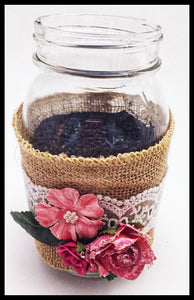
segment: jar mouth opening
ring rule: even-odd
[[[36,41],[41,42],[51,43],[59,46],[72,47],[97,48],[108,48],[112,49],[117,48],[129,48],[133,49],[139,47],[144,47],[151,43],[158,43],[163,37],[161,30],[161,26],[150,23],[145,19],[130,17],[108,15],[92,14],[56,14],[54,15],[49,15],[36,18],[34,22],[35,32],[33,36]]]

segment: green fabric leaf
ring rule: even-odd
[[[19,212],[15,211],[11,211],[10,213],[14,220],[22,227],[34,238],[41,242],[51,246],[57,246],[61,240],[57,239],[51,232],[49,229],[50,228],[46,228],[39,224],[39,222],[35,219],[35,215],[30,211]]]
[[[116,275],[110,271],[109,273],[110,274],[105,277],[108,281],[114,280],[117,276],[118,275]]]
[[[100,232],[99,235],[103,235],[107,234],[114,235],[118,227],[114,227],[116,228],[112,228],[106,229]]]
[[[76,252],[80,252],[84,251],[85,247],[85,244],[79,241],[77,241],[76,250]]]

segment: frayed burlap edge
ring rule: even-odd
[[[62,258],[58,253],[57,251],[57,247],[47,245],[35,239],[35,242],[36,248],[38,252],[41,257],[47,264],[56,269],[58,269],[62,271],[67,271],[72,273],[76,275],[78,275],[71,266],[64,265]],[[148,233],[148,234],[150,237],[151,238],[149,242],[150,246],[152,245],[154,237],[154,229],[151,229]],[[87,277],[98,277],[98,273],[93,273],[89,272],[84,276]]]

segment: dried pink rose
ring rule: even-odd
[[[47,196],[48,204],[39,203],[35,208],[36,218],[40,224],[44,226],[49,228],[53,235],[59,239],[63,239],[64,240],[68,239],[77,240],[76,232],[80,238],[84,237],[89,238],[94,238],[97,234],[97,232],[103,223],[99,219],[104,213],[103,209],[98,205],[98,201],[97,197],[93,194],[87,194],[80,197],[79,193],[77,190],[70,188],[66,188],[61,190],[56,189],[52,189],[48,192]]]
[[[61,245],[57,248],[57,250],[59,254],[62,258],[64,264],[70,266],[72,266],[76,272],[80,275],[83,275],[87,273],[89,265],[87,261],[83,258],[80,256],[80,252],[76,252],[76,242],[70,241],[65,244]]]
[[[116,275],[122,277],[126,279],[133,280],[137,278],[140,274],[144,268],[145,264],[151,264],[156,258],[148,242],[149,236],[141,232],[132,226],[130,225],[121,225],[114,235],[107,234],[99,237],[93,242],[88,245],[86,249],[85,257],[90,265],[90,271],[92,272],[99,271],[100,276],[108,276],[110,271]]]

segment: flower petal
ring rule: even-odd
[[[59,209],[57,207],[53,207],[49,205],[41,203],[39,203],[35,208],[35,212],[37,216],[35,218],[39,223],[45,227],[47,227],[51,226],[57,222],[58,221],[59,221],[58,213]]]
[[[65,201],[70,201],[68,202],[72,205],[71,206],[75,205],[78,201],[79,197],[79,192],[76,190],[72,188],[66,188],[62,190],[61,190],[65,199],[67,200]]]
[[[111,261],[110,268],[113,273],[119,277],[122,277],[129,280],[135,280],[141,273],[144,267],[144,264],[136,264],[138,265],[131,263],[133,264],[123,265],[121,260],[120,265],[120,266],[115,264],[113,260],[113,257],[111,257]]]
[[[93,194],[88,194],[81,196],[79,200],[77,205],[76,206],[79,212],[83,215],[90,218],[99,218],[104,214],[104,210],[99,206],[97,197]]]
[[[151,265],[156,258],[156,257],[147,240],[139,240],[137,241],[139,249],[141,253],[141,262],[144,264],[149,264]]]
[[[47,197],[49,203],[57,207],[62,208],[71,209],[77,202],[79,198],[79,192],[74,189],[68,188],[67,188],[60,190],[56,189],[52,189],[48,192]]]
[[[122,224],[117,230],[115,234],[115,236],[120,236],[118,235],[123,234],[127,236],[130,236],[130,238],[135,238],[133,239],[139,238],[148,240],[151,238],[148,235],[135,228],[135,227],[128,224]]]
[[[137,241],[137,238],[134,239],[124,235],[120,235],[120,236],[115,238],[115,239],[112,243],[114,244],[116,251],[123,250],[126,248],[128,248],[132,245]]]
[[[102,249],[106,248],[107,245],[109,247],[111,245],[114,238],[114,236],[107,234],[96,238],[93,242],[89,244],[87,248],[90,252],[94,252],[94,255],[96,250],[97,252]]]
[[[75,223],[76,229],[76,231],[80,238],[85,237],[90,238],[94,238],[97,234],[97,232],[99,229],[103,224],[104,223],[99,220],[91,220],[83,216],[78,219],[79,220]]]
[[[102,264],[98,263],[98,268],[99,276],[102,277],[100,276],[105,276],[109,275],[109,270],[106,265],[106,264]],[[107,264],[108,266],[109,264],[110,263]]]
[[[60,221],[53,226],[49,228],[54,236],[58,238],[59,239],[67,240],[68,239],[72,239],[74,241],[78,240],[75,232],[75,225],[74,225],[70,223],[66,223],[66,221],[61,219]]]
[[[59,254],[62,258],[64,264],[67,265],[72,266],[76,272],[80,275],[83,275],[87,273],[89,266],[88,262],[84,259],[85,258],[80,257],[79,253],[76,252],[76,243],[72,241],[58,247],[57,250]],[[74,245],[74,246],[71,245],[75,244]]]
[[[128,280],[134,280],[140,275],[143,270],[145,265],[144,264],[141,264],[137,265],[133,265],[132,270],[131,268],[131,272],[127,273],[127,272],[123,274],[123,276],[122,277]]]
[[[62,190],[54,189],[50,189],[46,197],[50,204],[56,207],[63,208],[67,207],[65,206],[66,202],[63,196]]]

